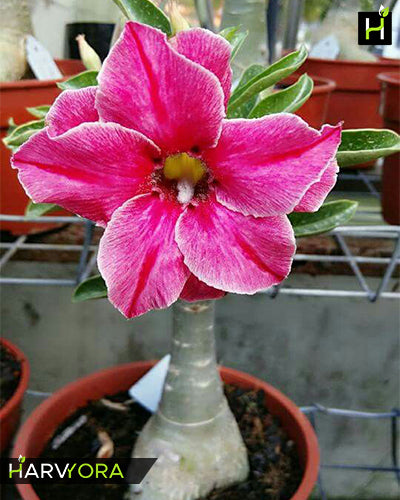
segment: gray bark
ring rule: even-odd
[[[157,461],[141,486],[141,492],[132,487],[131,500],[193,500],[203,497],[215,487],[223,487],[245,480],[248,474],[248,465],[247,452],[235,420],[228,406],[223,390],[216,362],[214,331],[214,302],[205,301],[192,304],[179,302],[174,305],[174,329],[171,361],[160,406],[157,413],[149,420],[139,438],[134,451],[134,457],[158,457]]]
[[[0,5],[0,81],[10,81],[19,80],[24,74],[26,70],[25,37],[32,32],[32,26],[30,13],[28,5],[28,0],[1,0]]]

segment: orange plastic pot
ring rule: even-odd
[[[295,112],[296,114],[305,120],[311,126],[318,129],[327,121],[327,116],[331,95],[337,86],[334,81],[326,78],[322,78],[317,76],[309,75],[314,82],[314,87],[311,96],[301,108]],[[295,83],[298,79],[299,75],[292,75],[281,82],[279,86],[287,87]]]
[[[400,225],[400,152],[385,158],[382,175],[382,191],[381,196],[383,217],[388,224]],[[378,74],[378,79],[381,85],[381,109],[385,127],[400,133],[400,72]]]
[[[28,361],[24,354],[13,344],[8,340],[1,338],[0,343],[20,362],[21,368],[21,373],[19,383],[16,390],[12,396],[0,410],[0,453],[2,453],[9,445],[20,422],[22,400],[25,392],[28,386],[29,376],[30,371]]]
[[[336,88],[332,94],[326,119],[330,123],[336,123],[343,120],[345,128],[383,128],[383,119],[379,112],[380,94],[380,86],[376,76],[380,73],[400,69],[400,60],[394,60],[382,59],[375,62],[348,61],[338,60],[328,60],[309,57],[300,68],[301,73],[307,72],[308,74],[333,80],[336,84]]]
[[[32,414],[22,427],[18,435],[11,456],[16,458],[21,454],[26,457],[31,458],[38,457],[53,434],[60,424],[79,407],[86,405],[88,401],[98,399],[110,394],[126,390],[153,366],[154,362],[147,361],[128,364],[101,371],[79,380],[64,387],[39,406]],[[262,389],[265,393],[266,402],[272,414],[278,417],[289,436],[296,444],[304,470],[303,480],[297,491],[291,500],[308,500],[317,479],[319,464],[319,450],[316,436],[309,422],[296,405],[280,392],[266,383],[254,377],[232,369],[221,367],[221,374],[224,381],[245,388]],[[20,484],[16,485],[23,500],[40,500],[33,488],[30,484]]]
[[[57,80],[40,80],[29,79],[12,82],[0,82],[0,137],[3,138],[6,134],[9,126],[8,122],[11,117],[18,124],[35,119],[26,111],[26,107],[33,107],[52,103],[61,91],[57,86]],[[29,200],[18,180],[16,171],[10,168],[11,151],[1,142],[0,147],[1,188],[0,195],[0,214],[23,215],[27,204]],[[27,234],[50,229],[53,225],[45,224],[2,222],[1,229],[10,231],[14,234]],[[80,60],[57,60],[57,64],[62,74],[66,77],[79,73],[85,69]]]
[[[377,61],[370,62],[335,60],[329,60],[309,57],[301,67],[299,71],[309,73],[317,76],[334,80],[337,86],[331,96],[326,118],[328,123],[335,124],[343,120],[345,129],[362,128],[383,128],[383,119],[379,112],[380,94],[380,88],[376,77],[379,73],[400,68],[400,60],[381,59]],[[357,168],[371,168],[375,162],[369,162],[357,165]]]

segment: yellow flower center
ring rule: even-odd
[[[167,179],[180,181],[184,180],[190,183],[194,186],[201,180],[206,173],[206,170],[203,164],[200,160],[188,155],[187,153],[181,153],[179,154],[173,155],[166,158],[164,168],[164,174]]]

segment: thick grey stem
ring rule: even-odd
[[[201,422],[212,419],[221,412],[224,405],[224,398],[222,386],[217,367],[215,351],[214,322],[214,304],[211,300],[193,304],[179,302],[174,305],[174,335],[172,341],[172,357],[159,411],[167,419],[184,424]]]
[[[32,27],[30,13],[27,0],[0,0],[0,81],[10,81],[19,80],[24,74],[26,70],[26,57],[24,44],[26,36],[32,32]]]
[[[228,406],[224,393],[216,361],[214,331],[214,302],[200,302],[192,304],[179,302],[174,305],[174,333],[172,341],[172,356],[160,406],[157,412],[145,426],[136,444],[134,452],[134,457],[158,457],[157,462],[145,479],[140,488],[131,488],[131,500],[195,500],[207,494],[215,487],[224,487],[244,480],[248,474],[248,464],[247,453],[236,422]]]

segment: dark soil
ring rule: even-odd
[[[265,405],[263,392],[243,390],[233,386],[225,386],[227,397],[238,423],[249,452],[251,472],[247,481],[224,490],[216,490],[202,500],[287,500],[291,498],[301,482],[302,473],[294,443],[287,436],[280,426],[279,421],[270,414]],[[77,422],[82,415],[87,416],[87,422],[54,451],[51,446],[53,439],[49,442],[43,453],[42,458],[78,457],[83,458],[95,457],[101,445],[98,436],[98,431],[106,431],[114,443],[115,457],[129,459],[135,439],[150,415],[145,409],[130,400],[127,391],[107,398],[106,402],[116,402],[122,404],[119,408],[111,408],[101,400],[92,402],[86,407],[79,409],[58,428],[53,437],[59,436],[62,431]],[[42,485],[34,485],[41,500],[117,500],[123,499],[127,486],[121,485]]]
[[[21,375],[21,366],[19,361],[0,343],[0,408],[4,406],[14,393],[19,383]]]

